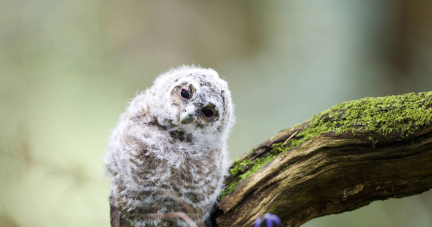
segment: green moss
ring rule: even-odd
[[[271,155],[269,156],[257,159],[253,164],[249,171],[244,174],[243,174],[238,177],[242,180],[246,179],[248,177],[254,172],[260,168],[264,165],[270,162],[275,156],[273,155]]]
[[[378,141],[373,138],[374,137],[369,137],[369,139],[372,143],[372,146],[374,149]]]
[[[231,176],[232,175],[237,175],[237,173],[238,173],[244,169],[244,168],[250,164],[254,164],[249,160],[251,159],[246,159],[248,160],[245,160],[241,162],[237,160],[234,163],[229,172]]]
[[[220,194],[220,198],[222,199],[227,195],[233,192],[237,186],[240,182],[239,181],[235,181],[235,182],[230,183],[232,184],[227,185],[227,187],[222,190]]]
[[[337,136],[346,133],[350,133],[355,134],[355,130],[366,130],[372,132],[377,132],[387,136],[390,133],[398,133],[401,139],[406,139],[413,135],[415,131],[424,126],[430,125],[432,121],[432,92],[424,92],[422,93],[412,93],[396,96],[390,96],[378,98],[365,98],[353,101],[345,102],[335,106],[314,116],[309,120],[310,124],[300,132],[285,145],[282,143],[274,144],[271,151],[268,156],[260,158],[254,161],[247,159],[241,162],[237,161],[231,169],[229,174],[236,175],[247,169],[247,171],[239,176],[236,180],[229,184],[223,191],[223,195],[231,194],[240,181],[245,179],[257,170],[271,161],[278,155],[304,143],[317,135],[334,131]],[[371,137],[369,138],[374,148],[378,141],[375,138]],[[295,132],[299,125],[292,128],[292,132]]]

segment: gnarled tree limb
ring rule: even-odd
[[[220,201],[216,217],[217,226],[252,226],[256,218],[268,212],[280,216],[283,222],[291,226],[299,226],[307,221],[324,215],[341,213],[359,208],[377,200],[403,197],[421,193],[432,188],[432,92],[412,94],[374,99],[365,99],[357,101],[352,105],[345,104],[328,110],[316,116],[311,120],[293,128],[281,131],[277,136],[263,143],[245,155],[230,168],[231,175],[226,180],[227,187],[233,190]],[[311,131],[310,127],[322,127],[322,123],[335,128],[316,135],[296,146],[285,150],[283,148],[292,141],[285,141],[289,138],[300,140],[306,135],[302,132]],[[272,155],[276,157],[250,175],[245,175],[256,163]],[[374,107],[371,113],[367,107],[358,109],[362,104]],[[361,112],[357,115],[350,112],[353,108]],[[382,116],[387,121],[375,120]],[[351,120],[353,124],[345,124]]]

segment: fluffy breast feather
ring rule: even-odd
[[[182,131],[170,130],[156,123],[145,123],[136,118],[131,118],[123,122],[128,122],[124,125],[119,125],[113,134],[112,142],[108,152],[110,161],[106,164],[108,171],[112,178],[112,199],[116,208],[122,212],[126,219],[134,223],[142,223],[136,226],[148,226],[159,225],[161,220],[146,220],[145,216],[149,214],[184,211],[198,223],[202,223],[207,217],[219,193],[224,171],[223,164],[227,162],[226,152],[220,148],[212,149],[204,144],[194,143],[191,137]],[[194,213],[189,213],[179,204],[161,192],[161,190],[166,190],[178,196],[187,204],[194,208]],[[177,220],[179,226],[186,226],[184,222]]]

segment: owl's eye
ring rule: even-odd
[[[213,116],[214,115],[213,111],[207,108],[205,108],[201,110],[203,111],[202,112],[205,117],[209,118]]]
[[[190,94],[187,90],[183,89],[182,88],[180,95],[181,93],[181,97],[185,99],[190,99]]]

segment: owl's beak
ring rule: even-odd
[[[196,120],[196,109],[193,107],[186,107],[184,111],[182,111],[181,115],[180,113],[179,124],[187,124],[192,122]]]

